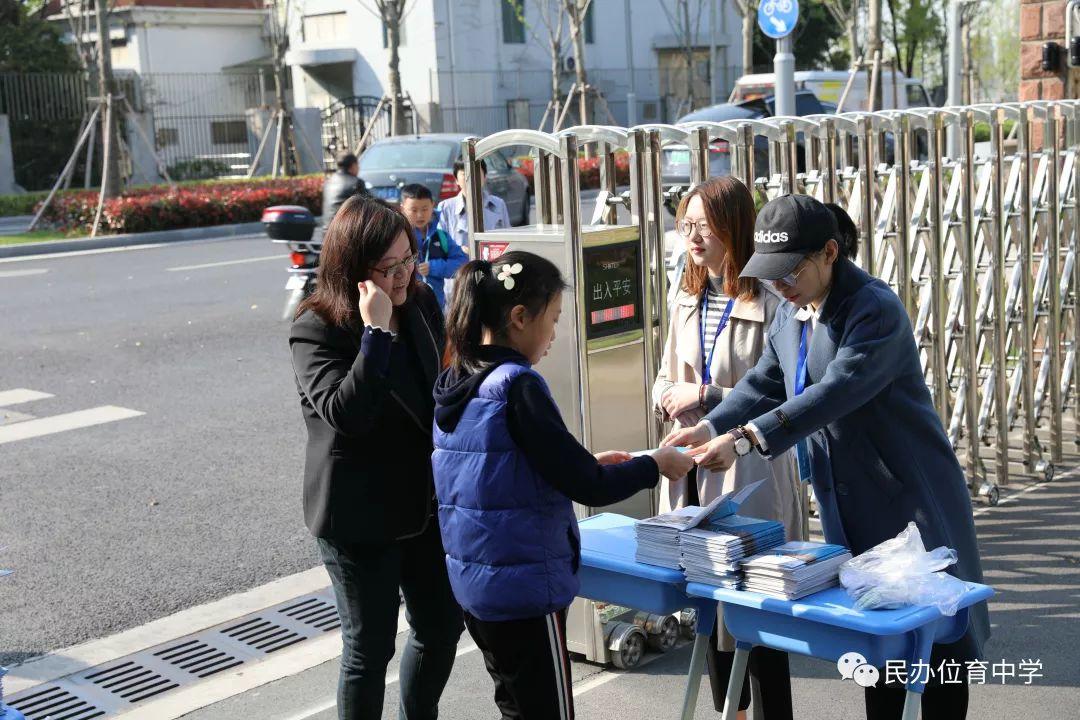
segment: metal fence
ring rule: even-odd
[[[0,114],[6,115],[14,121],[51,121],[83,118],[87,105],[87,80],[81,73],[0,73]]]
[[[259,140],[250,129],[246,111],[250,108],[266,106],[272,97],[262,74],[255,73],[182,74],[147,74],[140,76],[136,108],[148,116],[157,152],[174,173],[182,177],[231,175],[236,167],[247,167]]]
[[[432,71],[431,84],[439,89],[441,127],[447,131],[484,135],[507,129],[538,128],[552,92],[550,71],[505,69],[494,71]],[[643,123],[672,122],[687,109],[684,99],[670,91],[672,71],[652,68],[623,69],[589,69],[588,82],[599,94],[603,101],[589,100],[591,118],[579,118],[576,101],[572,106],[563,127],[584,124],[607,124],[626,125],[629,121],[628,95],[633,87],[636,100],[636,121]],[[735,80],[735,68],[724,66],[717,69],[716,102],[725,101]],[[574,80],[574,73],[561,73],[559,84],[563,99]],[[528,102],[528,115],[514,111],[515,103]],[[710,98],[704,95],[696,101],[697,106],[707,105]],[[544,129],[552,128],[550,117]]]
[[[120,71],[115,74],[120,91],[130,103],[157,152],[173,174],[183,177],[210,177],[230,174],[248,165],[258,141],[247,115],[248,108],[264,107],[273,99],[265,76],[258,72],[186,74],[172,73],[138,74]],[[31,190],[49,186],[67,159],[89,109],[94,89],[83,73],[0,73],[0,113],[10,117],[17,182]],[[139,143],[121,131],[121,154],[140,151]],[[132,118],[121,115],[121,125],[129,125]]]

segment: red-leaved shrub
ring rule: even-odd
[[[598,157],[594,157],[587,159],[579,157],[578,163],[580,188],[585,189],[600,188],[600,161]],[[630,168],[629,155],[624,152],[615,153],[616,184],[621,186],[630,184]],[[530,188],[535,191],[534,180],[534,160],[530,157],[524,157],[519,159],[517,170],[529,181]]]
[[[100,233],[133,233],[259,221],[265,207],[287,204],[300,205],[308,208],[317,216],[321,214],[323,176],[315,175],[290,178],[248,181],[202,183],[178,186],[175,191],[164,185],[133,188],[104,203]],[[42,219],[52,227],[71,232],[83,230],[88,232],[92,226],[99,196],[94,190],[57,195]]]

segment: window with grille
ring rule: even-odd
[[[242,144],[246,143],[248,138],[247,125],[244,120],[229,120],[225,121],[211,121],[211,140],[214,145],[223,145]]]
[[[502,18],[502,28],[503,42],[507,44],[525,44],[525,24],[524,20],[525,10],[524,0],[504,0],[501,4]]]

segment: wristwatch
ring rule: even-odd
[[[730,431],[730,435],[735,439],[734,448],[736,456],[740,457],[748,455],[751,451],[753,446],[748,433],[740,426]]]

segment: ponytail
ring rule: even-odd
[[[453,292],[447,316],[447,362],[458,371],[475,372],[481,368],[480,352],[485,327],[498,339],[508,326],[510,313],[515,306],[523,305],[531,318],[539,315],[566,285],[557,267],[548,260],[528,252],[512,251],[501,256],[493,263],[486,260],[473,260],[460,267],[454,278]]]
[[[834,216],[838,229],[836,239],[839,249],[840,256],[854,261],[857,257],[859,240],[858,231],[853,221],[847,213],[840,205],[833,203],[824,203]]]

